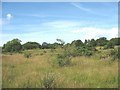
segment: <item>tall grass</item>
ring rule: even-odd
[[[118,61],[112,61],[108,58],[105,59],[107,60],[102,60],[96,56],[90,57],[79,56],[71,58],[71,63],[74,65],[70,66],[61,68],[59,67],[53,67],[51,64],[51,63],[56,56],[56,54],[63,52],[61,49],[56,49],[56,51],[51,55],[50,50],[46,50],[46,51],[47,52],[42,55],[33,55],[36,53],[40,54],[44,50],[35,50],[31,51],[33,56],[27,60],[24,56],[23,54],[3,55],[2,58],[2,70],[3,76],[2,74],[3,82],[2,84],[3,88],[36,88],[47,87],[66,88],[117,88],[118,86]],[[50,74],[47,72],[50,72],[54,74]],[[45,74],[46,72],[47,74],[47,75]]]

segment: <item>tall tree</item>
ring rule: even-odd
[[[106,37],[102,37],[96,40],[98,46],[102,46],[106,45],[108,41]]]
[[[22,48],[22,46],[20,42],[22,41],[18,39],[14,39],[10,41],[9,41],[5,44],[3,46],[3,51],[8,52],[19,52]]]
[[[28,42],[24,44],[23,43],[23,47],[22,45],[23,49],[32,49],[41,48],[41,45],[39,43],[35,42]]]

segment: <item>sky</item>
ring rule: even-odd
[[[118,3],[116,2],[66,2],[39,2],[3,2],[2,5],[2,17],[0,17],[0,27],[2,27],[2,32],[0,36],[1,38],[0,46],[9,41],[15,38],[16,38],[20,39],[22,44],[29,41],[33,41],[37,42],[41,44],[44,42],[52,43],[56,42],[56,39],[61,39],[65,41],[66,43],[70,43],[74,40],[78,40],[79,39],[83,41],[83,43],[85,39],[90,39],[94,38],[96,39],[102,37],[107,37],[107,39],[110,39],[118,36]]]

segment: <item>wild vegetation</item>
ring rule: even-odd
[[[3,88],[34,88],[117,88],[118,86],[118,62],[120,58],[119,50],[120,48],[120,38],[113,38],[109,40],[108,41],[106,37],[102,37],[98,39],[85,40],[85,43],[80,40],[75,40],[70,43],[65,44],[64,40],[58,39],[57,38],[57,42],[52,44],[45,42],[44,41],[42,45],[36,42],[27,42],[23,45],[21,44],[21,40],[17,39],[14,39],[10,41],[3,45],[2,50],[2,62],[3,82],[2,84]]]

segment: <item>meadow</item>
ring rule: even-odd
[[[104,52],[106,56],[107,54],[108,51],[109,53],[109,49],[107,50],[98,50],[100,51],[99,53],[95,53],[91,56],[89,57],[83,56],[79,56],[71,57],[71,62],[68,66],[60,67],[59,66],[55,64],[54,60],[56,59],[56,55],[63,52],[63,48],[58,48],[53,50],[49,49],[39,49],[25,50],[20,53],[8,53],[2,54],[2,80],[3,78],[2,87],[5,88],[51,88],[118,88],[118,60],[112,60],[111,57],[104,58],[100,58],[100,57]],[[31,56],[28,58],[27,59],[24,55],[24,53],[31,53]]]

